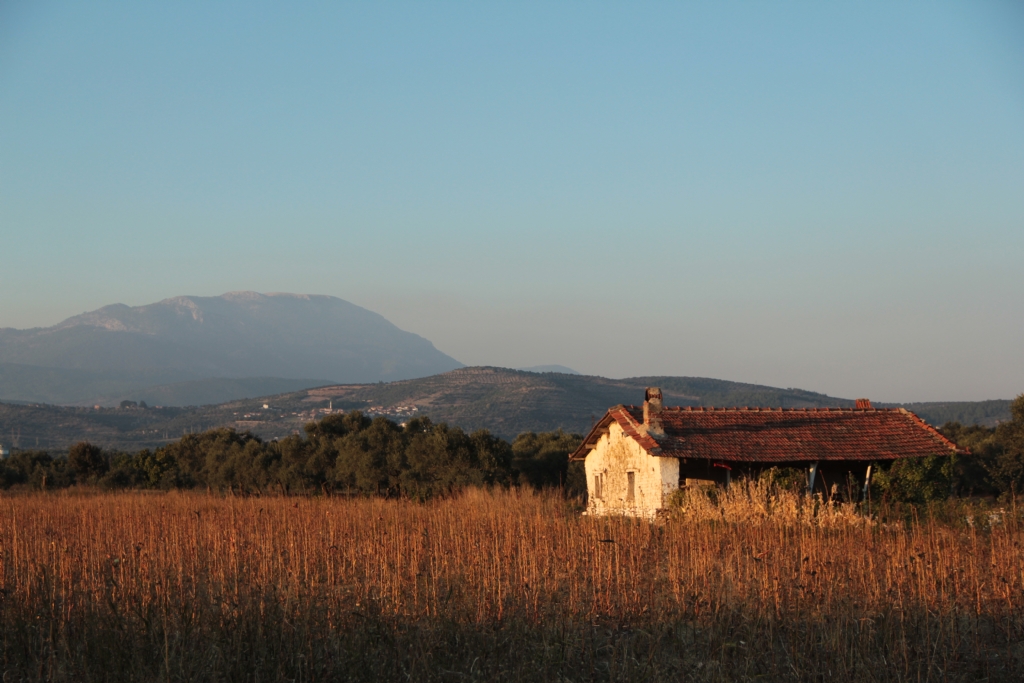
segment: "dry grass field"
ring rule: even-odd
[[[521,491],[476,491],[426,504],[375,499],[221,497],[196,494],[22,494],[0,497],[0,681],[11,681],[546,680],[997,681],[1024,680],[1024,531],[1013,513],[974,526],[930,521],[885,524],[784,493],[737,486],[716,503],[695,493],[680,514],[661,523],[582,517],[558,496]]]

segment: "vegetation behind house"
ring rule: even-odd
[[[569,496],[583,496],[587,489],[582,463],[568,463],[568,455],[580,444],[581,436],[560,431],[522,434],[510,442],[483,430],[471,432],[426,418],[413,418],[402,425],[381,415],[372,419],[358,411],[328,416],[306,424],[303,434],[268,442],[251,433],[219,428],[186,436],[160,448],[132,452],[106,451],[88,442],[79,442],[66,452],[20,451],[0,463],[0,488],[56,489],[81,484],[108,489],[177,489],[202,488],[253,494],[296,493],[364,495],[425,499],[453,494],[468,487],[526,485],[536,488],[561,487]],[[1012,419],[993,428],[947,423],[941,431],[970,454],[909,459],[877,464],[870,493],[875,501],[923,504],[953,497],[987,496],[1011,499],[1024,492],[1024,394],[1012,403]],[[799,482],[802,472],[778,473],[779,481]],[[850,497],[850,492],[836,491],[836,495]]]

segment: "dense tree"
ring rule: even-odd
[[[1001,447],[991,460],[988,466],[989,473],[996,487],[1012,496],[1024,493],[1024,393],[1015,399],[1011,405],[1011,420],[999,425],[995,431],[995,440]]]
[[[390,493],[399,491],[399,478],[406,465],[405,451],[407,440],[405,431],[392,421],[382,418],[371,421],[364,419],[348,422],[348,432],[333,442],[336,455],[334,468],[331,474],[333,485],[340,489],[370,493]]]
[[[95,478],[103,475],[109,468],[109,462],[100,448],[88,442],[79,442],[71,447],[68,454],[68,463],[77,476],[81,479]]]
[[[1003,453],[1003,445],[996,436],[996,429],[978,425],[963,426],[956,421],[944,424],[940,432],[970,454],[956,457],[953,464],[953,472],[954,480],[952,484],[955,493],[962,496],[979,495],[993,495],[1000,493],[1000,487],[992,477],[991,470],[993,465]]]
[[[536,487],[563,486],[573,494],[586,492],[585,474],[582,470],[582,463],[569,463],[568,456],[581,444],[582,438],[579,434],[568,434],[559,431],[539,434],[530,432],[519,435],[512,443],[513,467],[517,472],[519,481]]]
[[[398,482],[401,493],[412,498],[422,500],[473,485],[507,484],[511,457],[509,446],[482,430],[470,436],[459,428],[453,428],[443,423],[435,425],[424,419],[410,421],[407,426],[407,444],[405,452],[405,468],[399,473]]]
[[[8,488],[19,485],[25,485],[35,489],[58,489],[73,485],[76,481],[76,475],[66,457],[54,458],[47,452],[37,450],[17,451],[6,459],[0,461],[0,488]]]
[[[874,495],[884,501],[905,502],[921,504],[948,498],[955,492],[955,472],[954,468],[955,456],[932,456],[923,458],[908,458],[897,460],[880,469],[873,477],[872,488]]]

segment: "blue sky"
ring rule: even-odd
[[[659,374],[709,376],[894,401],[1010,398],[1024,390],[1024,10],[1012,3],[302,3],[6,3],[0,10],[0,327],[38,327],[110,303],[144,304],[179,294],[212,295],[239,289],[331,294],[375,310],[465,363],[515,366],[554,363],[613,377]]]

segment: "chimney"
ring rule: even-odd
[[[647,387],[645,394],[645,399],[643,407],[644,424],[649,434],[657,436],[664,435],[661,417],[661,412],[663,407],[662,400],[662,392],[660,388],[654,387]]]
[[[872,409],[872,405],[870,400],[866,398],[858,398],[855,402],[855,409]]]

